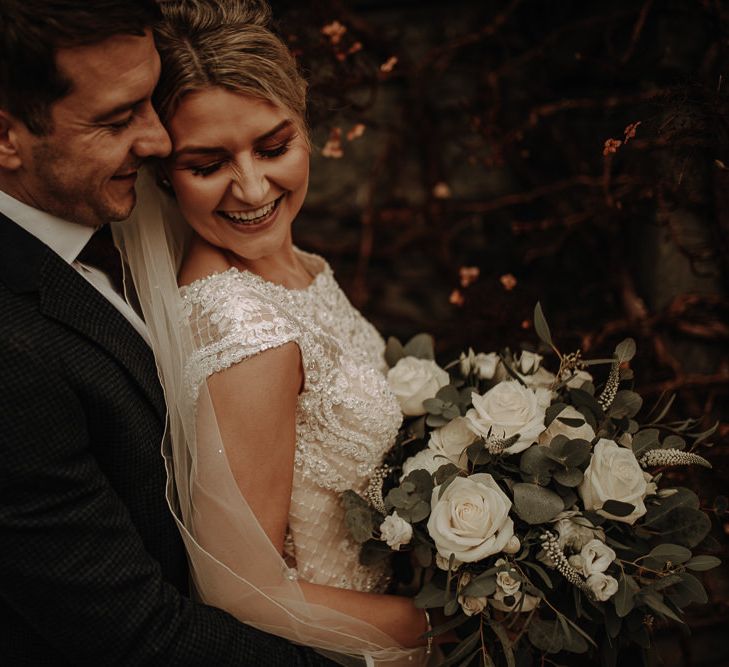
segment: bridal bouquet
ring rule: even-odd
[[[433,629],[434,635],[454,628],[461,640],[442,665],[537,665],[537,657],[562,652],[601,653],[604,665],[615,665],[619,648],[632,643],[649,650],[653,624],[668,619],[679,622],[685,606],[708,601],[696,572],[711,569],[721,563],[715,556],[695,554],[710,529],[710,519],[699,507],[699,499],[691,489],[661,485],[662,469],[670,465],[711,465],[694,451],[715,431],[698,432],[696,420],[665,421],[672,402],[668,400],[646,413],[640,395],[631,389],[634,376],[629,364],[636,350],[631,338],[620,343],[611,359],[583,360],[580,353],[561,354],[554,343],[539,304],[535,312],[535,328],[543,344],[555,352],[560,365],[552,373],[542,365],[543,357],[533,352],[466,353],[443,369],[434,360],[432,338],[421,334],[404,346],[392,338],[387,345],[388,383],[400,402],[405,419],[396,444],[363,497],[349,490],[343,497],[349,531],[362,546],[361,561],[368,564],[400,553],[400,577],[411,580],[416,606],[441,609],[448,621]],[[586,370],[601,364],[605,372],[593,375]]]

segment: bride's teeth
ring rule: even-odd
[[[246,222],[250,222],[266,216],[272,211],[276,203],[276,200],[260,208],[253,211],[241,212],[236,212],[228,211],[224,212],[224,215],[237,221]]]

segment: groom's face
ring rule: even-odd
[[[145,159],[153,156],[164,157],[170,150],[169,139],[151,104],[151,96],[159,76],[160,62],[150,32],[143,36],[117,35],[97,44],[58,50],[56,60],[59,69],[72,83],[71,92],[51,106],[53,131],[45,136],[35,136],[22,126],[19,131],[22,165],[17,174],[18,191],[16,197],[35,207],[65,219],[91,226],[126,218],[131,212],[135,202],[134,186],[138,169]]]

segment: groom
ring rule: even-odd
[[[185,598],[188,574],[184,549],[165,499],[166,476],[160,450],[165,423],[165,405],[141,319],[120,295],[116,280],[118,258],[94,229],[128,216],[134,205],[136,172],[145,159],[166,155],[170,142],[149,101],[160,69],[149,27],[157,17],[153,0],[1,0],[0,9],[0,665],[314,665],[326,662],[311,652],[242,625],[225,613]]]

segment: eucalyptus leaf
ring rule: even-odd
[[[565,457],[565,464],[569,467],[576,467],[588,462],[591,456],[592,448],[591,443],[583,439],[573,439],[564,445],[563,449],[563,453]]]
[[[372,512],[367,508],[352,508],[346,511],[345,520],[347,527],[354,540],[362,544],[371,538],[375,527],[373,521]]]
[[[662,538],[689,548],[694,548],[704,539],[711,529],[711,522],[709,518],[703,511],[685,507],[676,507],[667,514],[664,521],[659,524],[654,523],[653,526],[661,530]]]
[[[578,654],[585,653],[588,649],[588,644],[582,636],[572,630],[569,625],[565,616],[560,613],[557,618],[562,628],[563,634],[563,645],[562,650]]]
[[[468,459],[475,465],[485,465],[491,462],[492,456],[485,447],[482,440],[478,440],[469,446],[466,451]]]
[[[556,653],[563,649],[563,632],[561,626],[557,620],[546,621],[535,616],[529,625],[527,635],[529,640],[535,648],[546,653]]]
[[[679,574],[682,581],[674,587],[678,593],[683,592],[687,595],[689,602],[695,602],[699,604],[706,604],[708,601],[708,597],[705,589],[699,579],[687,572],[683,572]]]
[[[391,548],[385,543],[379,540],[374,539],[370,539],[363,544],[359,556],[359,562],[363,565],[370,567],[390,560],[393,553]]]
[[[572,402],[577,409],[584,408],[588,409],[595,416],[600,416],[603,414],[603,410],[593,395],[581,389],[571,388],[573,389],[569,389],[569,395]]]
[[[605,502],[602,507],[602,511],[617,517],[625,517],[631,515],[635,510],[635,505],[611,499]]]
[[[534,324],[535,330],[538,336],[544,343],[550,347],[554,347],[551,336],[550,330],[545,317],[540,303],[538,302],[535,307],[534,312]]]
[[[547,428],[557,416],[567,407],[568,407],[566,403],[562,402],[554,403],[547,408],[545,412],[545,418],[544,423]]]
[[[433,398],[429,398],[422,401],[423,408],[430,414],[439,415],[442,411],[445,405],[443,400],[437,397]]]
[[[618,589],[612,599],[618,617],[623,618],[627,616],[634,607],[634,600],[636,593],[641,589],[632,576],[621,573],[618,579]]]
[[[609,411],[610,417],[626,417],[630,418],[635,416],[640,410],[643,403],[643,399],[638,393],[628,390],[620,390],[617,393]]]
[[[677,487],[676,491],[673,495],[660,499],[659,504],[649,506],[642,523],[647,526],[660,528],[671,524],[670,513],[677,508],[687,508],[699,510],[700,504],[698,496],[691,490],[684,487]]]
[[[460,468],[448,460],[446,463],[438,468],[434,475],[435,484],[440,485],[450,481],[461,472]]]
[[[402,343],[396,337],[389,337],[387,341],[385,352],[385,358],[386,362],[390,368],[394,367],[400,359],[406,356]]]
[[[668,543],[663,543],[658,545],[649,552],[648,557],[664,563],[669,561],[674,564],[680,564],[689,560],[692,555],[690,550],[680,545]]]
[[[421,359],[435,360],[434,346],[434,339],[430,334],[424,333],[419,333],[408,341],[403,348],[405,355],[415,357]]]
[[[542,567],[533,562],[527,561],[529,560],[524,560],[522,564],[528,568],[534,571],[542,580],[549,589],[553,589],[554,585],[548,575]]]
[[[719,566],[721,564],[721,560],[716,557],[708,555],[699,555],[692,558],[686,563],[686,567],[694,571],[704,571],[712,569]]]
[[[440,388],[436,394],[436,398],[446,403],[457,404],[460,399],[460,395],[459,391],[455,386],[451,384],[447,384]]]
[[[411,523],[417,523],[426,519],[430,515],[431,509],[431,503],[420,499],[415,506],[410,509],[409,514],[410,515],[409,519]]]
[[[522,454],[519,462],[520,470],[530,474],[538,474],[549,473],[555,467],[555,463],[548,455],[548,449],[538,445],[534,445],[525,450]]]
[[[500,623],[489,620],[489,625],[498,639],[502,647],[507,667],[516,667],[515,658],[511,641],[504,626]]]
[[[514,500],[514,509],[521,519],[531,524],[539,524],[548,522],[563,510],[564,506],[561,497],[552,491],[534,484],[526,483],[518,483],[513,486]]]
[[[636,350],[636,345],[634,339],[630,338],[627,338],[617,345],[615,349],[615,354],[616,360],[620,363],[630,361],[635,356]]]
[[[657,593],[648,592],[641,595],[640,600],[652,609],[657,612],[680,623],[684,623],[684,621],[677,615],[665,604],[661,595]]]
[[[444,606],[444,614],[447,616],[453,616],[460,609],[460,605],[457,599],[454,598],[448,601]]]
[[[661,448],[666,449],[673,449],[684,450],[686,447],[686,440],[678,435],[672,434],[667,436],[662,443]]]
[[[579,418],[557,417],[557,421],[558,421],[568,426],[576,428],[581,426],[585,424],[585,420]]]
[[[559,483],[567,487],[576,487],[584,480],[584,473],[578,468],[570,468],[566,469],[553,471],[553,478]]]
[[[659,430],[655,428],[651,428],[647,429],[641,430],[634,435],[632,443],[632,449],[637,459],[645,452],[659,447],[660,445]]]
[[[432,608],[441,607],[445,604],[446,596],[446,592],[437,586],[432,581],[425,584],[418,594],[413,599],[414,605],[418,608]]]
[[[496,590],[496,576],[493,574],[486,576],[482,574],[469,582],[467,586],[461,591],[462,595],[470,597],[487,597],[492,595]]]
[[[439,414],[431,414],[426,415],[425,423],[432,428],[439,428],[446,425],[450,420]]]

